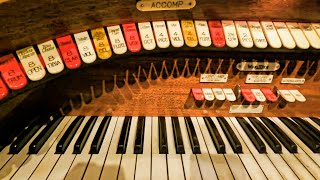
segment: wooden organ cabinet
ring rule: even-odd
[[[238,0],[73,0],[44,0],[40,1],[0,0],[0,179],[187,179],[320,179],[320,55],[320,4],[318,0],[252,0],[248,1]]]

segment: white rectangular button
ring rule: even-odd
[[[181,47],[185,44],[184,43],[182,32],[179,21],[167,21],[167,24],[170,40],[173,47]]]
[[[291,35],[291,34],[286,25],[284,22],[274,22],[274,25],[278,33],[284,47],[290,49],[292,49],[296,47],[296,44],[292,36]]]
[[[207,21],[203,20],[195,20],[194,22],[195,24],[197,35],[199,42],[200,45],[204,47],[209,47],[211,44],[212,43],[211,40],[208,26]]]
[[[80,54],[83,61],[83,62],[87,63],[91,63],[95,61],[97,57],[94,49],[90,39],[89,35],[87,31],[83,31],[85,32],[82,32],[74,34],[74,37]]]
[[[108,34],[110,39],[110,42],[112,46],[112,48],[115,54],[123,54],[127,51],[127,47],[122,33],[121,29],[119,25],[114,25],[116,26],[111,26],[107,27]]]
[[[57,50],[53,41],[54,40],[49,40],[49,41],[39,44],[38,43],[38,48],[41,54],[46,65],[46,67],[49,73],[54,74],[60,73],[64,68],[64,65],[60,56]]]
[[[248,21],[248,25],[252,35],[253,41],[256,47],[261,48],[266,48],[268,44],[267,45],[267,41],[265,37],[261,26],[259,22],[257,21]]]
[[[251,48],[253,47],[253,43],[251,35],[247,24],[246,21],[234,21],[237,32],[240,43],[243,47],[247,48]]]
[[[144,22],[142,23],[138,23],[138,26],[141,39],[144,49],[149,50],[153,50],[156,46],[156,45],[152,29],[150,22]]]
[[[282,45],[276,30],[272,22],[270,21],[261,21],[261,25],[264,32],[266,36],[266,38],[269,44],[272,48],[280,48]]]
[[[302,49],[308,49],[310,45],[308,41],[304,35],[298,24],[298,23],[291,22],[287,22],[286,24],[298,47]]]
[[[169,47],[170,43],[167,31],[166,25],[164,21],[157,21],[152,23],[153,25],[154,32],[157,44],[159,48],[165,48]]]
[[[226,40],[227,47],[228,46],[232,48],[234,48],[238,46],[238,40],[236,31],[235,26],[232,20],[221,20]]]

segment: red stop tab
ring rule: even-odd
[[[195,100],[199,101],[203,101],[204,100],[204,96],[203,92],[201,88],[193,88],[191,89],[192,91],[192,96],[193,96]]]
[[[272,102],[276,102],[278,99],[276,95],[271,91],[272,90],[267,88],[264,88],[260,89],[268,101]]]
[[[1,75],[4,81],[10,89],[15,90],[21,89],[27,85],[28,81],[26,77],[25,73],[21,68],[13,54],[9,54],[0,58],[0,69]]]
[[[251,103],[255,101],[256,99],[254,95],[250,89],[241,89],[241,93],[245,100]]]
[[[72,37],[69,35],[62,37],[56,39],[59,46],[60,51],[66,66],[70,69],[75,69],[81,66],[81,61],[77,48],[76,44],[73,41]]]
[[[225,45],[225,38],[222,26],[220,21],[209,21],[208,24],[211,36],[212,41],[214,45],[214,46],[219,47],[224,47]]]
[[[126,42],[127,46],[129,50],[129,51],[134,52],[139,52],[141,49],[141,44],[138,32],[137,33],[136,25],[134,23],[130,23],[128,24],[124,24],[122,25]]]
[[[0,77],[0,100],[4,99],[8,94],[9,93],[8,89],[5,84]]]

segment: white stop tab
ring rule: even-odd
[[[46,74],[46,73],[45,69],[41,63],[39,58],[33,47],[34,46],[30,46],[23,49],[19,50],[16,51],[16,52],[25,71],[29,79],[33,81],[37,81],[42,79]]]
[[[320,23],[313,23],[311,24],[314,30],[315,30],[319,37],[320,37]]]
[[[274,22],[274,25],[277,31],[282,43],[285,48],[292,49],[296,47],[296,44],[289,30],[284,22]]]
[[[206,100],[209,101],[213,101],[214,99],[214,95],[211,89],[209,88],[202,88],[202,91]]]
[[[251,90],[255,97],[257,101],[261,102],[265,102],[266,100],[266,98],[260,89],[251,89]]]
[[[296,100],[300,102],[305,102],[306,100],[305,96],[299,91],[297,90],[289,90],[289,91],[293,96],[295,99]]]
[[[165,22],[163,21],[157,21],[152,23],[156,40],[157,44],[159,48],[168,48],[170,44],[169,36],[168,35]]]
[[[184,41],[181,28],[180,23],[179,21],[167,21],[167,26],[171,43],[173,47],[182,47],[184,45]]]
[[[54,40],[50,40],[48,41],[37,45],[43,59],[45,63],[47,69],[49,73],[54,74],[60,73],[64,69],[64,65],[62,60],[59,54],[53,41]]]
[[[203,20],[199,21],[201,20],[196,20],[194,21],[197,34],[198,40],[199,40],[199,44],[204,47],[209,47],[212,43],[207,22],[208,21]]]
[[[216,99],[222,101],[226,99],[225,95],[224,94],[222,89],[220,88],[212,88],[212,90]]]
[[[227,46],[232,47],[230,48],[234,48],[238,46],[238,40],[236,31],[234,23],[232,20],[222,20],[221,22],[222,24],[225,37]]]
[[[142,23],[138,23],[138,26],[141,39],[142,44],[145,50],[151,50],[155,49],[156,45],[152,29],[150,22],[144,22]]]
[[[282,44],[279,37],[277,32],[272,22],[270,21],[261,21],[261,25],[264,32],[266,36],[266,38],[269,44],[272,48],[279,48],[283,45]]]
[[[237,32],[240,43],[243,47],[248,48],[252,48],[253,46],[253,42],[250,31],[246,22],[247,21],[234,21]]]
[[[278,92],[282,98],[288,102],[295,102],[295,97],[291,94],[289,90],[278,90]]]
[[[320,49],[320,39],[316,32],[312,27],[310,23],[299,23],[299,25],[307,39],[312,47],[316,49]]]
[[[254,43],[257,48],[266,48],[268,44],[267,45],[267,41],[265,37],[261,26],[259,22],[257,21],[248,21],[248,25],[251,33],[252,34],[252,38]]]
[[[232,102],[236,101],[236,97],[232,89],[228,88],[223,88],[225,89],[222,89],[227,100],[231,102]]]
[[[302,49],[307,49],[311,46],[310,45],[308,41],[300,28],[298,24],[298,23],[291,22],[287,22],[286,24],[291,34],[297,45],[297,47],[301,48]]]
[[[111,26],[107,27],[108,34],[110,39],[110,42],[112,46],[112,48],[115,54],[123,54],[127,51],[127,47],[122,33],[121,29],[119,25],[114,25],[116,26]]]
[[[83,32],[82,32],[74,34],[74,36],[79,52],[81,57],[83,61],[84,62],[90,64],[88,63],[93,63],[97,58],[95,51],[88,33],[89,32],[85,31]]]

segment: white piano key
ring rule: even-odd
[[[50,148],[55,148],[58,141],[61,138],[64,133],[61,133],[68,128],[72,121],[70,121],[71,117],[72,116],[66,116],[60,123],[56,130],[51,134],[49,138],[42,147],[37,154],[31,154],[27,159],[22,165],[12,178],[13,179],[22,179],[28,177],[30,177],[32,173],[36,168],[43,158],[50,152]]]
[[[163,21],[154,21],[156,22],[152,22],[154,32],[155,36],[156,42],[159,48],[168,48],[170,44],[169,38],[165,22]]]
[[[237,34],[234,23],[232,20],[223,20],[221,21],[223,29],[225,35],[227,47],[228,45],[230,48],[234,48],[238,46],[238,41]]]
[[[102,120],[105,117],[98,117],[87,140],[85,145],[81,153],[82,154],[77,154],[65,178],[66,179],[71,179],[69,180],[76,179],[81,179],[85,173],[85,171],[91,157],[90,151],[91,145],[92,142],[95,136],[100,125]]]
[[[313,28],[316,32],[319,37],[320,37],[320,23],[311,23],[311,24]]]
[[[152,117],[152,160],[151,179],[163,179],[163,180],[167,179],[167,166],[166,155],[164,154],[159,154],[159,134],[158,117]]]
[[[296,44],[289,30],[284,22],[273,22],[274,25],[278,33],[282,43],[284,47],[290,49],[294,49],[296,46]]]
[[[194,21],[197,34],[198,40],[199,40],[199,44],[204,47],[209,47],[212,43],[207,22],[208,21],[202,20],[196,20]]]
[[[73,154],[74,145],[82,131],[85,126],[87,122],[90,118],[90,116],[88,116],[84,118],[84,119],[69,145],[64,154],[62,154],[49,175],[47,178],[48,179],[53,179],[51,180],[58,179],[64,179],[70,168],[76,156],[76,154]]]
[[[58,139],[54,143],[50,148],[46,155],[45,156],[41,161],[33,172],[29,179],[46,179],[54,167],[56,163],[60,157],[60,154],[55,154],[57,144],[60,139],[63,135],[67,129],[67,128],[62,132],[62,136]],[[70,124],[69,125],[76,119],[76,116],[72,116],[70,120],[69,119]],[[75,136],[73,137],[76,137],[76,133]],[[74,140],[73,144],[75,142]],[[70,144],[69,147],[71,144],[70,142]]]
[[[170,39],[172,46],[177,48],[178,47],[182,47],[184,45],[184,41],[181,28],[180,23],[179,21],[167,21],[167,25]]]
[[[117,26],[111,26],[107,27],[107,30],[112,48],[115,54],[123,54],[127,51],[127,47],[121,29],[119,25],[115,25]]]
[[[252,48],[253,46],[253,42],[250,32],[249,28],[246,21],[235,21],[235,26],[237,31],[238,37],[239,40],[241,45],[246,48]]]
[[[214,168],[216,171],[218,179],[233,179],[233,176],[230,170],[227,162],[223,154],[217,154],[217,152],[212,140],[205,123],[203,118],[201,117],[197,117],[198,123],[202,133],[206,146],[212,161]]]
[[[316,32],[312,27],[310,23],[299,23],[299,25],[307,39],[312,47],[316,49],[320,49],[320,39]]]
[[[252,35],[253,41],[256,47],[261,48],[266,48],[268,44],[267,45],[267,41],[265,37],[261,26],[259,22],[257,21],[249,21],[248,22],[247,21],[249,28]]]
[[[200,170],[198,165],[197,158],[195,154],[193,154],[190,143],[187,130],[185,121],[183,117],[179,117],[179,124],[181,129],[181,133],[185,150],[185,154],[181,154],[182,158],[184,170],[186,180],[194,180],[194,179],[198,180],[202,179],[201,176]]]
[[[88,63],[93,63],[97,58],[94,47],[93,46],[91,40],[87,31],[83,31],[85,32],[82,32],[74,34],[74,36],[79,52],[80,55],[83,61],[83,62]]]
[[[103,166],[103,168],[101,174],[100,179],[109,179],[114,180],[112,179],[117,179],[118,175],[118,172],[121,160],[122,155],[120,154],[116,154],[117,150],[117,148],[120,137],[121,132],[125,117],[121,116],[122,117],[118,117],[117,123],[113,134],[111,142],[106,159],[105,158],[105,163]]]
[[[12,156],[14,155],[10,154],[9,155],[10,145],[6,146],[0,153],[0,160],[1,158],[0,165],[0,170],[7,162],[8,161],[12,158]]]
[[[267,40],[269,44],[272,48],[279,48],[283,45],[282,44],[279,37],[277,32],[272,22],[270,21],[262,21],[260,22],[263,30],[265,34]]]
[[[118,117],[112,117],[110,121],[109,125],[100,149],[99,154],[92,154],[91,158],[84,175],[83,179],[86,180],[99,179],[101,173],[103,168],[106,157],[110,148],[111,140],[113,136],[114,131],[116,126]]]
[[[142,44],[145,50],[151,50],[155,49],[156,45],[154,37],[152,28],[150,22],[144,22],[142,23],[138,23],[138,26],[141,39]]]
[[[286,22],[286,24],[297,45],[297,47],[301,48],[302,49],[307,49],[311,46],[310,45],[308,41],[302,31],[297,23],[291,22]]]
[[[138,180],[147,180],[151,179],[151,147],[152,141],[151,143],[152,136],[152,132],[151,134],[152,128],[152,118],[150,117],[146,117],[145,120],[144,138],[143,149],[143,154],[139,154],[137,155],[137,159],[135,175],[135,179]]]

